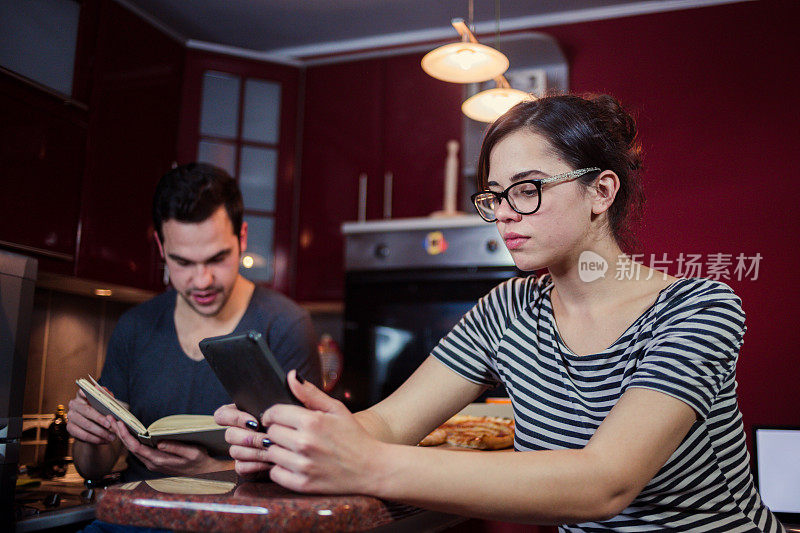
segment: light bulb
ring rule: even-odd
[[[493,122],[512,107],[518,103],[525,100],[532,100],[533,96],[526,92],[510,88],[494,88],[477,93],[465,101],[462,105],[462,111],[465,115],[474,120],[484,122]]]
[[[472,68],[479,67],[491,60],[485,53],[468,48],[462,48],[462,49],[449,56],[447,59],[463,70],[468,70]]]
[[[421,62],[421,66],[426,73],[435,78],[444,81],[458,83],[469,83],[486,81],[501,75],[508,69],[509,61],[505,55],[493,48],[478,43],[462,42],[448,44],[435,49],[424,56]]]

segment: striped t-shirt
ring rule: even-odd
[[[556,328],[550,297],[552,285],[550,276],[515,278],[501,284],[480,300],[433,350],[433,355],[454,371],[472,382],[493,386],[502,382],[511,397],[516,422],[515,451],[583,448],[621,396],[631,386],[659,391],[684,401],[698,413],[698,418],[674,454],[625,511],[608,521],[561,526],[561,531],[784,531],[781,525],[763,504],[755,488],[749,468],[749,457],[736,396],[735,366],[745,329],[741,300],[723,283],[702,279],[680,279],[661,291],[655,302],[608,348],[593,355],[577,356],[563,343]]]

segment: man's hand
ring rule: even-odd
[[[103,415],[92,407],[88,402],[83,392],[79,389],[75,398],[69,402],[67,429],[68,433],[76,439],[93,444],[109,444],[115,440],[116,435],[113,429],[115,419],[109,415]],[[112,393],[106,389],[109,394]]]
[[[204,448],[174,441],[163,441],[158,444],[156,449],[142,444],[132,435],[125,424],[117,421],[114,427],[117,435],[128,450],[142,461],[149,470],[161,473],[175,475],[190,475],[229,469],[231,466],[230,461],[221,461],[210,457]]]

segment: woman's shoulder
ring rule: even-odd
[[[539,302],[542,295],[548,292],[553,287],[549,274],[538,275],[532,274],[527,276],[520,276],[507,279],[495,287],[485,296],[481,300],[483,304],[495,309],[499,308],[509,310],[514,314]]]
[[[729,285],[721,281],[704,278],[680,278],[661,291],[658,308],[658,314],[662,321],[668,321],[672,318],[677,318],[690,314],[704,313],[727,317],[737,322],[744,322],[744,313],[741,300]]]
[[[740,301],[740,299],[729,285],[721,281],[704,278],[679,278],[662,290],[664,300],[669,302],[673,305],[689,302],[696,302],[722,300],[720,301],[733,300]]]

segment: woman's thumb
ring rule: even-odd
[[[327,412],[332,412],[338,410],[342,403],[329,396],[310,382],[298,377],[296,370],[291,370],[287,376],[287,380],[292,393],[305,407],[309,409]]]

